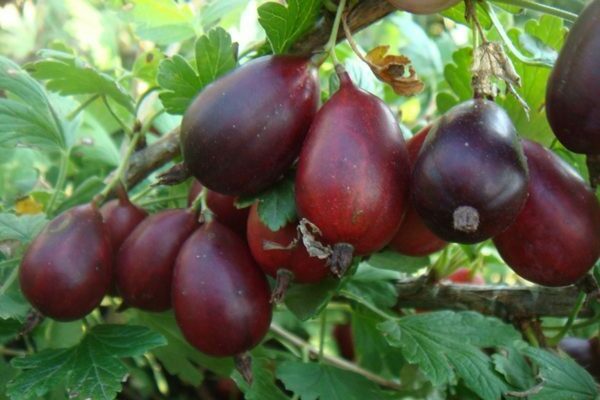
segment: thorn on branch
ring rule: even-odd
[[[168,170],[158,175],[157,180],[153,185],[154,186],[164,185],[171,186],[176,185],[182,183],[192,176],[187,168],[184,163],[178,163],[172,167]]]

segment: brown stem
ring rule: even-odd
[[[276,304],[283,302],[287,290],[290,284],[294,278],[294,274],[290,271],[286,269],[278,269],[277,273],[275,286],[272,292],[270,302]]]
[[[496,316],[505,320],[530,319],[545,316],[564,317],[570,315],[579,295],[579,289],[575,286],[556,288],[537,286],[527,287],[483,286],[448,284],[443,283],[432,285],[423,282],[428,278],[424,277],[398,282],[396,286],[398,295],[396,308],[417,308],[427,310],[439,310],[448,309],[477,311],[483,314]],[[580,317],[588,317],[593,315],[593,309],[586,303],[579,314]]]
[[[43,321],[45,317],[41,313],[34,309],[31,309],[25,318],[23,325],[19,333],[24,336],[29,334],[31,332]]]
[[[400,391],[405,389],[402,385],[394,381],[388,380],[367,370],[366,370],[354,363],[329,354],[324,354],[322,360],[326,363],[342,369],[350,371],[362,376],[383,387]],[[304,340],[288,331],[276,324],[272,322],[270,329],[272,333],[289,343],[295,346],[305,350],[314,358],[318,358],[319,354],[319,349],[312,346]]]
[[[241,375],[248,384],[251,385],[253,380],[252,365],[252,359],[249,353],[248,352],[234,356],[234,361],[236,368]]]
[[[158,175],[155,185],[164,185],[171,186],[176,185],[182,183],[192,176],[186,166],[183,162],[175,165],[166,171]]]

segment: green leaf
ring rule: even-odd
[[[182,56],[176,55],[169,59],[165,59],[160,63],[157,78],[157,83],[165,90],[158,95],[168,113],[175,114],[183,114],[193,99],[197,94],[201,88],[200,80],[191,66]]]
[[[287,6],[274,2],[269,2],[262,5],[258,8],[259,22],[265,30],[269,42],[274,53],[278,54],[285,53],[294,43],[298,39],[309,29],[314,25],[317,16],[321,7],[321,0],[287,0]]]
[[[275,379],[273,371],[274,362],[266,357],[256,357],[252,356],[252,368],[253,380],[251,385],[248,384],[237,370],[233,373],[232,378],[243,392],[245,400],[288,400],[289,398],[281,392],[275,383]]]
[[[167,45],[194,37],[196,33],[194,22],[194,17],[190,5],[178,3],[172,0],[131,0],[134,5],[130,17],[135,27],[135,31],[137,35],[146,40],[152,41],[160,45]]]
[[[366,263],[360,263],[356,272],[353,276],[345,280],[340,292],[342,296],[356,301],[372,310],[387,309],[391,308],[396,302],[397,293],[395,287],[394,282],[400,278],[400,274],[393,271],[377,269],[372,267]]]
[[[0,294],[0,319],[7,319],[12,318],[20,321],[24,320],[27,313],[30,309],[30,306],[21,293],[17,284],[12,284],[8,292]]]
[[[76,55],[66,52],[54,50],[43,50],[39,52],[41,60],[30,63],[25,67],[28,72],[38,80],[47,81],[46,85],[48,90],[56,92],[64,96],[73,95],[97,95],[109,97],[129,111],[133,111],[134,107],[132,98],[117,82],[113,77],[97,70]]]
[[[502,354],[496,354],[492,355],[496,371],[502,374],[507,382],[514,387],[523,390],[525,390],[535,385],[535,381],[531,367],[523,356],[518,352],[516,348],[506,348],[508,349],[503,349]]]
[[[385,396],[374,383],[361,376],[351,372],[327,365],[315,363],[304,363],[296,361],[287,361],[280,364],[276,371],[276,375],[284,384],[287,389],[298,395],[302,400],[331,399],[380,399]]]
[[[156,81],[160,62],[165,59],[164,55],[159,49],[154,49],[143,53],[138,56],[135,61],[132,70],[133,75],[137,78],[142,80],[153,86],[157,85]]]
[[[287,290],[285,298],[285,303],[288,309],[301,321],[305,321],[319,314],[336,292],[342,281],[332,278],[328,278],[316,284],[295,284]]]
[[[237,66],[237,45],[233,44],[230,36],[223,28],[215,28],[197,40],[195,45],[196,67],[200,83],[203,87]]]
[[[223,19],[232,19],[231,16],[234,15],[233,20],[239,21],[239,17],[238,13],[242,12],[248,4],[247,0],[211,0],[204,2],[200,13],[203,29],[207,30],[211,28]]]
[[[11,213],[0,213],[0,241],[11,240],[17,240],[23,243],[28,243],[38,234],[47,222],[46,216],[42,214],[32,215],[24,215],[18,216]]]
[[[596,399],[598,395],[598,387],[593,377],[584,369],[570,358],[562,358],[548,351],[531,347],[528,347],[522,352],[536,363],[540,370],[540,377],[543,382],[542,390],[535,394],[528,397],[533,400],[562,400],[566,399],[573,400]]]
[[[0,343],[4,343],[9,340],[13,338],[17,335],[21,328],[22,324],[18,320],[14,319],[0,319]]]
[[[473,312],[456,312],[444,311],[405,317],[397,321],[390,320],[378,326],[392,346],[400,348],[405,359],[410,363],[418,364],[422,371],[436,386],[453,382],[457,376],[463,379],[466,386],[484,399],[498,399],[505,392],[512,388],[495,372],[491,358],[479,349],[498,346],[508,346],[521,338],[512,326],[503,323],[498,319],[486,317]]]
[[[198,387],[203,382],[203,375],[199,367],[206,368],[222,376],[228,376],[231,372],[233,368],[233,361],[229,358],[215,358],[207,356],[201,353],[189,344],[183,337],[176,323],[172,313],[148,313],[136,310],[131,310],[133,322],[146,326],[163,335],[168,341],[168,345],[163,347],[153,349],[152,352],[161,362],[170,373],[177,376],[185,382]]]
[[[535,140],[548,146],[552,143],[554,136],[546,118],[544,105],[546,89],[551,70],[545,67],[526,65],[511,57],[516,69],[522,80],[522,87],[516,90],[530,107],[529,119],[519,103],[512,95],[498,101],[508,112],[520,135]],[[517,29],[511,29],[508,33],[514,44],[524,53],[534,56],[543,44],[549,48],[543,51],[559,50],[562,46],[566,32],[563,22],[560,18],[544,15],[539,21],[530,20],[525,23],[523,32]],[[532,38],[536,40],[536,50],[531,49]]]
[[[377,325],[385,321],[383,318],[372,312],[361,307],[356,307],[352,317],[352,331],[357,357],[359,364],[369,370],[381,373],[387,365],[389,371],[395,373],[401,369],[404,362],[404,359],[400,350],[391,346],[377,328]]]
[[[440,92],[437,96],[436,100],[439,113],[442,114],[446,112],[451,108],[460,103],[473,98],[473,91],[471,87],[471,68],[473,53],[472,48],[466,47],[455,51],[452,55],[453,62],[446,65],[444,69],[444,76],[445,80],[450,87],[453,93],[444,92]]]
[[[234,68],[237,64],[237,46],[232,43],[230,35],[221,28],[216,28],[197,40],[195,48],[195,61],[196,71],[187,60],[180,56],[176,55],[169,59],[164,60],[160,63],[157,77],[157,81],[163,90],[159,97],[168,112],[172,114],[183,114],[196,95],[207,85],[222,75]]]
[[[549,146],[554,138],[546,117],[544,108],[546,87],[551,70],[546,67],[537,65],[526,65],[507,51],[522,82],[522,86],[517,91],[530,108],[529,117],[518,100],[512,95],[500,96],[496,99],[497,103],[505,108],[512,120],[518,133],[524,137],[535,140]],[[556,17],[545,15],[538,20],[530,20],[525,23],[523,30],[516,28],[511,29],[508,34],[514,44],[522,53],[531,57],[543,55],[543,58],[552,59],[555,50],[559,50],[562,46],[566,32],[562,20]],[[457,104],[472,98],[471,75],[472,48],[463,48],[453,54],[453,64],[449,64],[445,67],[444,76],[453,93],[441,92],[437,95],[436,101],[439,113],[444,113]]]
[[[280,229],[297,218],[294,193],[294,182],[289,179],[284,179],[258,198],[258,213],[262,222],[272,231],[276,231]]]
[[[58,385],[65,383],[71,397],[98,399],[113,399],[120,390],[127,368],[119,358],[138,356],[155,347],[166,345],[164,337],[143,327],[127,325],[99,325],[92,328],[77,346],[63,349],[47,350],[29,356],[12,359],[11,366],[23,370],[7,386],[7,392],[13,400],[40,398]]]
[[[0,89],[14,95],[8,98],[0,98],[0,146],[13,146],[17,144],[44,149],[50,151],[65,150],[71,145],[65,133],[65,127],[62,121],[58,119],[58,113],[54,110],[42,85],[33,79],[22,69],[16,64],[7,58],[0,56]]]
[[[458,4],[448,9],[441,12],[444,17],[451,19],[458,23],[471,27],[473,25],[465,19],[466,12],[466,7],[464,2],[459,2]],[[492,22],[488,15],[478,6],[476,10],[478,20],[482,27],[488,29],[492,26]]]
[[[375,268],[401,272],[408,274],[413,274],[423,268],[428,266],[430,263],[429,257],[411,257],[389,250],[385,250],[378,253],[372,254],[367,261],[369,265]]]
[[[250,207],[253,203],[258,202],[258,213],[261,220],[271,231],[276,231],[291,222],[297,220],[297,213],[295,204],[294,185],[294,181],[290,178],[286,178],[276,184],[269,189],[257,195],[251,196],[241,197],[236,200],[236,207],[241,208]]]

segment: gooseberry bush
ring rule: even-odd
[[[600,179],[600,0],[289,0],[285,1],[67,0],[15,0],[0,4],[0,399],[361,399],[598,399],[600,375],[599,303],[600,209],[596,187]]]

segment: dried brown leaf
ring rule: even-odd
[[[396,94],[406,96],[411,96],[420,93],[424,88],[424,84],[418,77],[412,65],[411,59],[403,55],[388,55],[389,46],[385,46],[378,46],[368,52],[365,58],[371,69],[378,79],[390,85]]]

